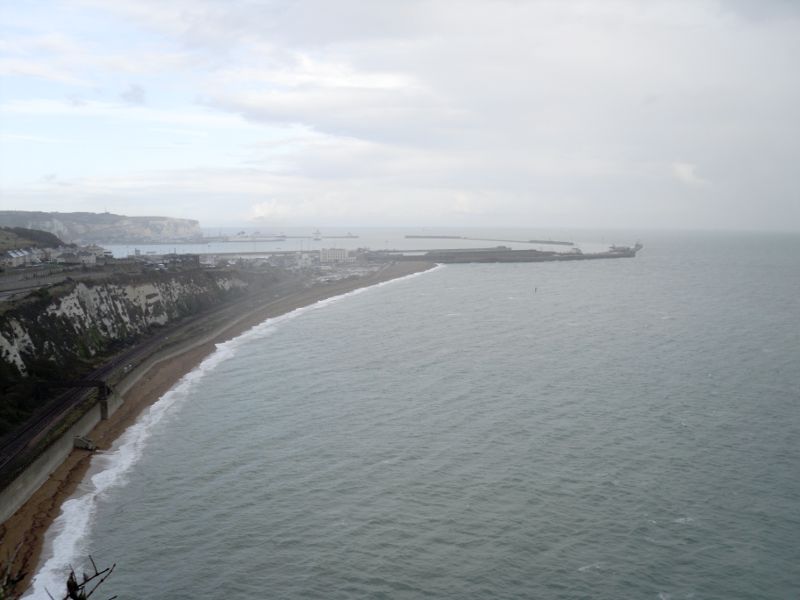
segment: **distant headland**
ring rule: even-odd
[[[95,244],[156,243],[193,242],[202,241],[203,235],[197,220],[155,216],[127,216],[110,213],[66,212],[10,211],[0,211],[0,226],[9,227],[17,227],[48,232],[69,243]]]

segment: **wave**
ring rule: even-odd
[[[215,352],[202,361],[200,365],[183,377],[142,415],[137,420],[113,445],[109,452],[96,455],[93,459],[87,481],[83,482],[81,491],[63,503],[60,514],[48,531],[45,542],[49,549],[49,557],[32,581],[31,592],[23,598],[48,598],[47,589],[52,593],[63,588],[69,569],[66,565],[86,558],[85,540],[90,529],[98,501],[113,488],[126,484],[128,473],[141,457],[153,427],[171,413],[190,396],[191,390],[199,381],[220,364],[234,355],[233,345],[226,343],[217,345]]]
[[[239,347],[251,340],[268,336],[280,325],[309,311],[316,310],[365,291],[412,278],[425,273],[419,272],[360,288],[301,307],[279,316],[267,319],[233,339],[216,345],[215,351],[181,379],[136,420],[112,446],[109,451],[93,457],[89,473],[76,494],[62,504],[61,512],[47,532],[45,540],[46,559],[33,579],[28,593],[23,596],[24,600],[49,599],[48,592],[58,594],[64,587],[70,564],[79,564],[88,555],[86,545],[98,503],[108,492],[127,483],[127,475],[142,456],[154,427],[172,413],[191,396],[191,392],[198,382],[224,362],[235,356]],[[439,269],[439,265],[427,272]]]

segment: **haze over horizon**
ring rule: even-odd
[[[445,1],[378,2],[158,0],[44,0],[0,6],[0,209],[103,212],[194,218],[204,226],[475,226],[800,230],[797,158],[800,154],[800,80],[795,62],[800,53],[800,4],[781,0],[615,1]]]

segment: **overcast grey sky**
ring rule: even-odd
[[[0,34],[0,205],[3,209],[104,211],[197,218],[205,225],[477,225],[800,230],[800,2],[773,0],[378,1],[51,0],[1,4]]]

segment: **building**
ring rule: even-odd
[[[94,244],[92,244],[87,246],[83,246],[81,249],[86,252],[90,252],[94,254],[98,258],[103,258],[107,254],[113,254],[101,247]]]
[[[349,250],[338,248],[334,248],[330,249],[320,249],[320,264],[341,263],[355,262],[355,257],[350,255]]]
[[[5,267],[15,267],[32,265],[41,263],[45,253],[40,249],[36,248],[19,248],[0,253],[0,263]]]
[[[93,266],[96,264],[97,258],[96,254],[94,252],[86,251],[81,251],[77,252],[77,257],[80,264],[87,266]]]
[[[71,252],[71,250],[65,246],[61,246],[57,248],[48,247],[44,249],[45,256],[44,260],[51,262],[57,262],[58,256],[65,252]]]
[[[7,267],[16,267],[24,265],[27,263],[27,254],[24,250],[18,249],[12,249],[14,250],[9,250],[3,253],[2,258],[2,264]]]
[[[159,261],[172,267],[183,268],[199,268],[201,264],[200,259],[200,255],[196,254],[172,254],[168,255],[162,255]]]
[[[65,252],[59,255],[56,260],[58,264],[73,265],[77,265],[94,266],[96,263],[96,256],[93,252],[79,251],[77,252]]]

